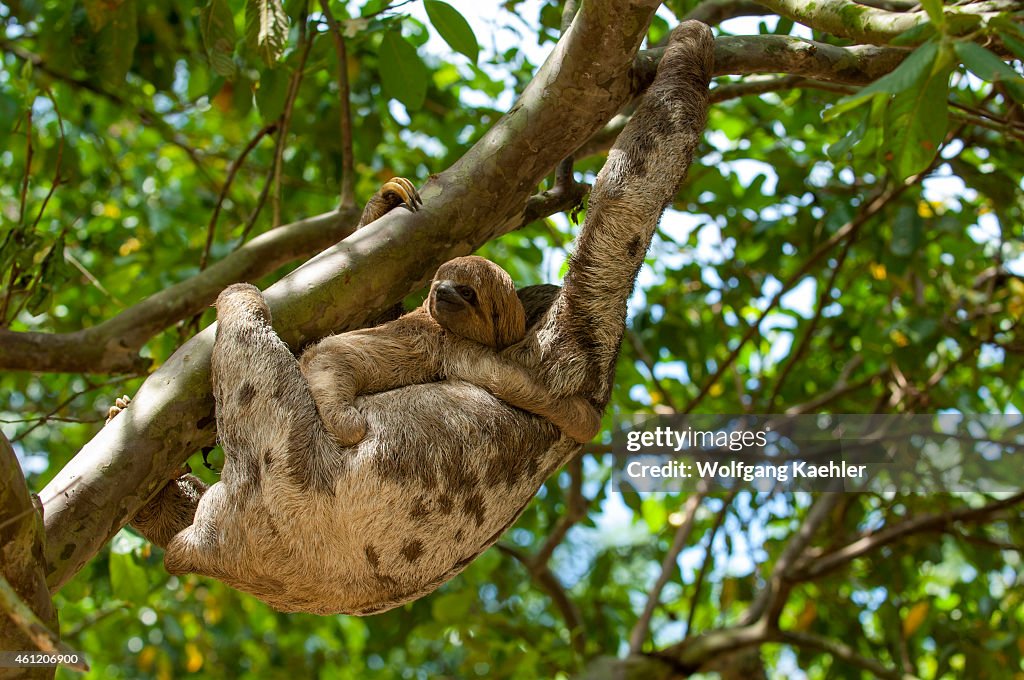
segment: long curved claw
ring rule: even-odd
[[[379,192],[381,196],[386,198],[392,196],[399,198],[404,205],[412,212],[416,212],[422,204],[422,200],[415,186],[410,180],[402,177],[394,177],[383,184]]]

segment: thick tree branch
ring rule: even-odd
[[[327,213],[276,228],[245,244],[200,274],[151,296],[96,326],[69,333],[18,332],[0,329],[0,369],[56,372],[101,373],[144,372],[150,362],[138,355],[139,349],[154,336],[176,322],[205,310],[227,284],[242,281],[255,281],[290,262],[312,256],[353,233],[360,213],[355,207]],[[575,183],[567,190],[557,188],[529,197],[522,219],[512,229],[520,228],[531,222],[579,206],[586,194],[588,185]]]
[[[532,189],[567,155],[598,129],[632,96],[631,65],[658,2],[651,0],[585,2],[574,23],[512,109],[465,156],[422,188],[424,206],[416,213],[395,211],[318,256],[266,291],[281,337],[297,348],[332,331],[358,326],[427,280],[440,263],[467,252],[520,224]],[[183,346],[145,382],[130,408],[106,427],[42,491],[47,507],[47,551],[50,588],[60,588],[174,473],[192,451],[213,441],[212,400],[209,383],[209,359],[215,329],[208,328]]]
[[[14,451],[4,435],[0,432],[0,649],[13,651],[41,649],[48,651],[60,644],[53,632],[56,628],[57,616],[45,580],[42,520],[33,502]],[[17,677],[52,677],[52,670],[31,669]]]
[[[903,33],[929,20],[926,11],[906,12],[896,12],[873,8],[847,0],[822,0],[812,3],[799,0],[758,0],[761,4],[775,12],[814,29],[837,36],[874,44],[887,44]],[[1008,11],[1019,11],[1024,9],[1024,3],[1013,0],[991,0],[960,6],[946,6],[943,10],[947,18],[953,18],[959,15],[980,15],[987,18]],[[953,32],[973,30],[974,26],[951,22],[950,28]]]

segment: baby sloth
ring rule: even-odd
[[[351,446],[363,439],[367,430],[366,418],[352,405],[358,395],[382,392],[404,386],[455,378],[476,384],[513,406],[547,418],[577,442],[588,442],[597,432],[600,422],[599,413],[584,399],[556,399],[520,366],[503,360],[496,354],[523,339],[527,330],[525,312],[509,274],[492,261],[470,255],[449,261],[438,269],[423,305],[398,319],[377,327],[330,336],[304,352],[299,364],[324,425],[341,446]]]

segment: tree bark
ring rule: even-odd
[[[51,631],[57,629],[57,615],[45,581],[43,521],[34,505],[13,449],[4,435],[0,432],[0,573],[11,585],[15,593]],[[37,651],[38,647],[6,611],[0,606],[0,651]],[[0,669],[0,676],[11,678],[53,678],[53,668],[36,667],[16,669]]]

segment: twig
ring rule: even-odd
[[[797,562],[802,556],[816,533],[842,498],[842,493],[826,492],[819,495],[808,511],[799,528],[792,534],[775,563],[767,583],[742,617],[741,626],[764,620],[769,626],[775,626],[789,590],[791,578]]]
[[[878,662],[862,656],[851,647],[841,642],[805,632],[781,631],[778,635],[780,641],[795,646],[813,649],[827,653],[838,659],[865,670],[880,678],[887,680],[916,680],[916,676],[908,674],[884,666]]]
[[[688,497],[683,508],[683,520],[677,529],[672,544],[662,561],[659,576],[648,593],[644,608],[630,634],[630,654],[640,653],[649,631],[652,616],[659,602],[662,591],[676,569],[678,556],[688,543],[695,524],[697,512],[708,491],[707,481],[703,479],[697,492]]]
[[[56,190],[61,183],[60,174],[62,167],[63,156],[65,143],[65,134],[63,120],[59,107],[55,98],[49,88],[43,88],[53,106],[58,122],[59,138],[55,162],[54,177],[49,190],[42,203],[32,226],[33,231],[37,228],[47,205]]]
[[[723,501],[723,506],[717,514],[713,525],[708,534],[708,540],[704,558],[694,584],[692,597],[687,619],[686,629],[684,635],[688,637],[692,635],[695,618],[703,583],[713,561],[712,551],[715,539],[723,523],[728,510],[738,493],[740,487],[736,486]]]
[[[626,338],[629,342],[637,357],[647,370],[650,380],[663,403],[669,407],[673,412],[678,409],[673,396],[667,390],[662,383],[655,375],[654,369],[656,364],[653,358],[647,350],[639,336],[632,328],[627,328],[626,333]]]
[[[360,17],[360,19],[368,19],[373,18],[386,12],[393,11],[405,5],[410,4],[416,0],[403,0],[394,4],[389,4],[382,8],[374,12]]]
[[[81,671],[88,671],[89,667],[83,655],[60,640],[58,636],[46,626],[29,606],[22,601],[4,576],[0,573],[0,607],[17,627],[36,645],[38,649],[46,653],[77,657],[80,661],[76,663],[64,663],[67,667]]]
[[[1003,510],[1024,502],[1024,493],[1019,493],[1009,497],[978,508],[965,508],[947,512],[930,514],[912,518],[861,537],[834,551],[818,556],[811,560],[803,560],[792,569],[791,578],[800,581],[814,580],[872,551],[915,533],[940,530],[948,531],[958,522],[974,522],[986,519]]]
[[[775,382],[773,389],[765,404],[765,413],[773,413],[774,404],[788,376],[805,354],[816,331],[826,307],[830,305],[831,294],[839,274],[856,239],[854,234],[844,245],[831,272],[827,282],[819,292],[818,300],[814,315],[802,337],[797,349],[790,356]]]
[[[217,222],[224,202],[238,172],[248,156],[265,136],[273,133],[277,128],[279,122],[275,121],[261,128],[257,133],[247,144],[236,159],[231,162],[225,181],[222,186],[216,203],[207,226],[207,234],[204,249],[200,259],[199,266],[200,272],[206,268],[214,237]]]
[[[91,273],[79,259],[66,247],[63,254],[65,260],[78,270],[93,286],[107,297],[119,305],[123,305],[122,301],[103,286],[97,277]]]
[[[34,150],[32,142],[33,120],[33,112],[30,106],[26,114],[26,152],[25,173],[23,179],[20,195],[19,212],[19,224],[24,225],[26,217],[26,212],[27,196],[31,171],[31,166]]]
[[[309,32],[308,40],[306,36],[307,30],[305,14],[301,20],[299,27],[299,44],[303,46],[298,65],[290,81],[284,109],[280,119],[280,125],[275,152],[273,172],[274,180],[274,193],[272,205],[273,211],[272,228],[281,225],[281,175],[283,163],[283,156],[289,130],[291,117],[294,105],[304,73],[305,64],[310,50],[317,34],[314,30]]]
[[[570,476],[570,486],[568,496],[566,500],[566,510],[559,522],[550,533],[544,543],[531,560],[538,566],[548,562],[557,546],[561,544],[570,529],[580,520],[585,517],[589,503],[588,499],[583,496],[582,491],[583,474],[582,467],[582,455],[577,455],[567,465]]]
[[[347,47],[339,25],[329,8],[329,0],[320,0],[320,5],[334,42],[338,63],[337,83],[339,92],[339,118],[340,138],[342,149],[342,162],[339,197],[339,205],[343,208],[355,206],[354,182],[355,182],[349,82],[348,73]]]
[[[68,422],[97,422],[100,418],[88,419],[59,418],[55,415],[65,408],[76,399],[90,392],[112,385],[124,382],[129,377],[118,377],[94,384],[86,380],[86,388],[72,394],[47,413],[36,418],[6,421],[1,421],[6,423],[27,422],[36,422],[36,424],[9,440],[13,443],[22,440],[33,431],[44,424],[51,421]]]
[[[84,631],[92,627],[97,623],[102,620],[117,612],[130,609],[131,605],[127,602],[123,600],[114,600],[105,604],[104,608],[65,630],[63,636],[66,640],[74,638]]]
[[[585,652],[586,640],[581,615],[558,579],[545,562],[539,564],[528,555],[517,549],[504,544],[500,543],[496,545],[498,550],[514,558],[522,564],[535,582],[545,590],[562,615],[565,624],[570,633],[573,649],[577,656],[582,658]]]

